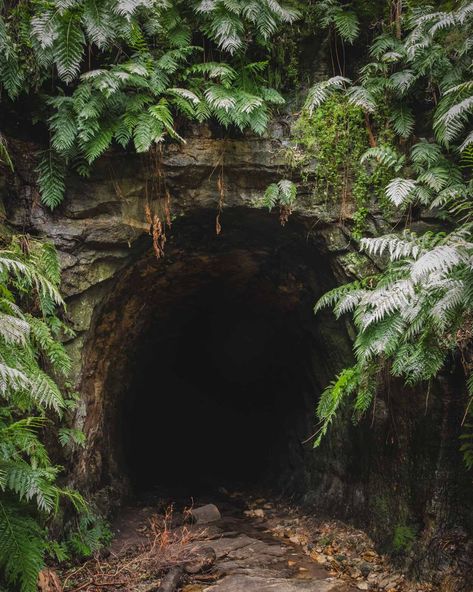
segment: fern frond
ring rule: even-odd
[[[314,110],[321,106],[334,92],[344,89],[347,84],[350,83],[350,79],[340,76],[336,76],[324,81],[320,82],[316,84],[310,89],[304,107],[311,115]]]
[[[408,199],[411,195],[417,184],[416,180],[397,177],[388,184],[386,188],[386,195],[390,201],[391,201],[397,206],[404,205]]]
[[[30,332],[30,326],[28,322],[21,318],[0,312],[0,337],[4,342],[8,344],[25,345]]]
[[[352,86],[347,92],[348,101],[353,105],[360,107],[364,111],[370,113],[376,111],[376,102],[374,97],[371,92],[367,89],[361,86]]]
[[[359,291],[361,287],[360,282],[356,281],[355,282],[337,287],[329,291],[322,296],[317,302],[314,307],[314,314],[317,314],[321,309],[329,306],[332,307],[338,304],[339,302],[344,300],[350,293]]]
[[[85,38],[78,20],[73,14],[69,14],[60,20],[57,30],[57,38],[55,42],[54,60],[61,79],[68,83],[75,79],[80,70],[80,66],[84,52]]]
[[[440,271],[445,274],[453,269],[454,267],[467,262],[469,258],[468,254],[458,247],[450,245],[438,245],[425,253],[416,260],[412,265],[411,274],[414,281],[419,281],[424,277],[436,271]]]
[[[374,256],[380,256],[387,252],[391,261],[412,257],[415,260],[421,252],[421,248],[417,239],[416,235],[407,231],[400,235],[395,234],[387,235],[375,238],[363,238],[360,243],[361,249]]]
[[[414,127],[415,123],[415,119],[411,109],[402,106],[393,110],[392,114],[389,120],[394,130],[397,135],[403,138],[408,138],[412,134]]]
[[[359,20],[356,13],[340,9],[335,11],[333,17],[333,22],[337,31],[341,38],[350,43],[353,43],[358,36],[360,31],[359,24]]]
[[[395,172],[399,172],[403,167],[405,160],[405,156],[399,154],[390,146],[378,146],[367,149],[362,156],[360,161],[362,164],[372,159],[376,160],[380,165],[388,168],[392,168]]]
[[[417,77],[411,69],[407,69],[394,72],[390,77],[390,84],[397,94],[402,97],[410,90],[417,79]]]
[[[314,441],[314,447],[318,447],[338,413],[339,409],[346,399],[356,391],[360,382],[360,373],[358,367],[356,366],[342,371],[336,378],[322,393],[317,408],[317,416],[321,423]]]
[[[38,572],[44,567],[44,557],[45,545],[43,531],[35,520],[24,513],[18,505],[7,504],[0,499],[0,563],[8,580],[14,584],[19,584],[21,592],[36,592]]]
[[[55,151],[49,150],[44,153],[37,168],[38,176],[38,183],[41,195],[41,199],[44,204],[52,209],[56,207],[62,202],[65,191],[65,163]]]
[[[414,145],[411,150],[411,157],[414,163],[419,164],[425,166],[431,166],[435,164],[440,160],[441,156],[441,149],[439,145],[434,143],[431,143],[423,139],[422,141]]]

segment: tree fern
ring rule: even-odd
[[[266,84],[267,61],[251,62],[246,52],[254,43],[266,49],[266,42],[282,25],[294,22],[298,15],[291,2],[272,0],[223,0],[183,3],[142,0],[54,0],[48,4],[37,3],[27,11],[5,8],[0,17],[0,49],[5,58],[0,67],[0,83],[13,99],[21,89],[36,95],[50,92],[51,96],[46,102],[51,142],[38,167],[38,183],[43,203],[54,209],[64,197],[64,180],[66,169],[70,166],[82,175],[113,143],[127,148],[132,142],[137,151],[146,152],[154,144],[169,138],[181,140],[174,124],[176,113],[197,121],[213,118],[226,127],[248,128],[261,135],[269,122],[271,105],[281,104],[283,98]],[[190,44],[194,30],[204,46],[212,47],[215,61],[208,60],[201,47]]]
[[[398,208],[417,203],[427,208],[440,208],[454,228],[449,233],[429,232],[419,235],[409,231],[361,240],[360,247],[371,258],[375,258],[382,271],[376,275],[335,289],[322,297],[316,305],[315,313],[325,306],[333,307],[335,315],[351,314],[356,331],[354,346],[356,365],[340,375],[323,394],[318,409],[322,430],[316,440],[317,445],[335,416],[339,403],[349,395],[355,415],[363,415],[369,407],[376,389],[376,373],[383,368],[413,385],[434,379],[457,350],[466,377],[465,392],[467,412],[471,415],[472,379],[468,334],[473,312],[473,277],[470,263],[473,252],[472,221],[472,187],[468,165],[464,166],[458,155],[470,146],[472,107],[471,58],[473,47],[467,40],[473,32],[473,11],[471,2],[463,2],[453,10],[441,12],[425,8],[419,10],[407,8],[407,31],[404,37],[393,37],[388,31],[377,38],[371,47],[372,62],[363,68],[358,85],[346,89],[367,113],[382,100],[388,113],[388,123],[405,143],[391,146],[374,146],[365,153],[361,161],[385,165],[393,174],[385,189],[385,196]],[[428,137],[437,141],[422,139],[409,148],[404,141],[411,137],[416,123],[412,106],[422,97],[429,110],[432,88],[440,98],[423,123]],[[472,465],[471,434],[466,430],[461,447],[468,467]],[[455,35],[459,51],[444,43],[446,33]]]

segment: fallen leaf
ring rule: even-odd
[[[38,582],[37,584],[40,592],[63,592],[63,588],[59,578],[57,574],[52,570],[48,568],[44,568],[38,575]]]

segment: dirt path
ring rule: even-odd
[[[297,508],[247,495],[240,494],[216,499],[203,499],[193,505],[195,509],[213,501],[218,507],[216,520],[193,523],[189,511],[184,510],[184,504],[177,504],[170,510],[169,502],[158,499],[148,499],[146,504],[123,508],[113,526],[115,537],[107,553],[63,574],[65,592],[114,592],[266,592],[356,592],[360,590],[394,592],[426,592],[434,590],[428,585],[408,582],[403,574],[393,569],[387,558],[378,554],[367,534],[335,521],[319,521]],[[166,586],[166,579],[175,571],[179,572],[179,585]]]
[[[169,544],[164,551],[170,564],[179,564],[179,555],[184,557],[197,555],[210,549],[214,551],[214,561],[211,568],[202,573],[185,575],[181,588],[185,592],[355,592],[355,588],[332,576],[304,553],[298,546],[287,539],[279,539],[270,532],[262,521],[245,515],[242,509],[231,503],[219,501],[221,519],[211,523],[186,526],[184,537],[181,526],[169,527]],[[124,509],[115,525],[116,537],[111,548],[111,557],[124,560],[146,546],[150,533],[146,525],[156,509],[151,507]],[[137,580],[131,590],[138,592],[150,592],[158,589],[158,583],[144,573],[137,573]],[[171,521],[179,523],[183,518],[177,513]]]
[[[201,588],[197,587],[183,588],[188,592],[201,590],[205,592],[309,592],[349,592],[354,589],[334,578],[312,561],[294,544],[277,539],[266,531],[264,527],[256,524],[249,518],[225,517],[219,524],[213,527],[214,532],[211,540],[205,541],[204,545],[213,547],[217,558],[214,569],[219,576],[215,584]]]

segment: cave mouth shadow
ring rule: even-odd
[[[171,317],[151,325],[140,344],[133,378],[124,406],[126,464],[134,490],[152,489],[165,482],[180,490],[197,493],[222,487],[232,489],[266,483],[275,478],[290,435],[292,417],[304,408],[303,378],[298,375],[298,367],[304,357],[304,341],[294,328],[292,315],[256,299],[253,290],[243,294],[230,290],[224,281],[217,281],[200,289],[182,309],[180,318]]]

